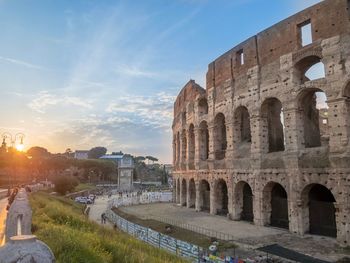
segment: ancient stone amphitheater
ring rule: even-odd
[[[226,216],[233,220],[250,221],[257,225],[281,227],[300,235],[307,233],[336,237],[340,245],[347,246],[350,242],[350,36],[350,0],[325,0],[320,3],[292,16],[244,41],[209,64],[206,79],[206,90],[191,80],[185,85],[179,94],[174,105],[173,137],[174,185],[175,200],[183,206]]]

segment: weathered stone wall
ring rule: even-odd
[[[350,241],[350,176],[350,99],[350,2],[346,0],[326,0],[301,12],[244,41],[209,64],[205,91],[191,80],[181,91],[174,105],[173,142],[175,196],[177,202],[190,207],[195,203],[195,209],[202,209],[205,196],[201,181],[206,180],[210,186],[210,212],[215,214],[221,206],[216,188],[218,179],[223,179],[227,184],[228,212],[230,219],[240,220],[243,207],[242,191],[245,182],[249,185],[252,191],[254,223],[260,225],[269,225],[271,220],[271,196],[275,185],[281,185],[287,194],[288,218],[290,231],[301,235],[310,231],[310,226],[308,210],[310,189],[315,185],[321,185],[327,188],[334,197],[337,238],[340,244],[346,246]],[[324,92],[327,97],[326,125],[318,127],[318,110],[307,105],[315,103],[315,92]],[[326,76],[313,80],[308,79],[305,74],[307,70],[318,62],[323,62]],[[301,25],[311,22],[312,34],[312,43],[304,46],[301,42]],[[217,121],[219,114],[224,116],[224,120]],[[194,179],[195,187],[190,186],[191,179]],[[209,138],[207,143],[205,136],[206,132]],[[242,64],[241,53],[245,59]]]

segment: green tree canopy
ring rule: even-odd
[[[91,159],[97,159],[101,157],[106,154],[107,150],[105,147],[97,146],[99,147],[95,147],[89,150],[88,154],[88,158]]]
[[[33,146],[35,147],[31,147],[27,152],[27,155],[31,156],[33,158],[44,158],[50,156],[50,154],[47,149],[42,147],[37,146]]]

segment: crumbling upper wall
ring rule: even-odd
[[[182,89],[177,97],[177,98],[174,104],[174,118],[177,118],[179,114],[185,110],[188,102],[193,101],[194,101],[197,95],[201,94],[205,94],[205,89],[204,89],[193,80],[190,80]]]
[[[241,43],[209,64],[208,69],[206,86],[207,90],[213,87],[221,87],[228,79],[234,79],[240,75],[244,74],[251,68],[255,66],[263,67],[278,60],[283,55],[297,51],[302,49],[300,30],[299,26],[310,19],[312,26],[313,44],[317,44],[320,40],[343,34],[350,32],[350,23],[349,19],[350,15],[349,7],[350,5],[348,0],[324,0],[324,1],[300,12],[286,19],[263,31]],[[239,59],[240,51],[244,53],[244,64],[240,66]]]

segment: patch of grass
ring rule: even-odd
[[[92,190],[96,188],[96,186],[92,184],[86,183],[80,183],[79,185],[75,187],[74,192],[77,192],[85,190]]]
[[[147,227],[159,232],[170,236],[199,246],[206,249],[212,244],[211,238],[201,234],[182,228],[176,226],[172,226],[172,230],[170,234],[166,230],[166,228],[169,224],[154,220],[151,219],[149,220],[142,219],[134,215],[129,214],[117,208],[113,208],[113,211],[125,219],[145,227]],[[222,252],[229,249],[237,248],[237,245],[231,242],[223,241],[219,240],[218,252]]]
[[[33,211],[32,229],[34,234],[51,248],[56,258],[56,263],[100,263],[129,262],[127,263],[146,262],[158,263],[165,262],[188,262],[183,259],[177,257],[162,250],[153,247],[131,237],[121,232],[107,229],[87,219],[82,213],[83,206],[77,204],[63,197],[53,196],[43,192],[30,194],[30,200]]]

